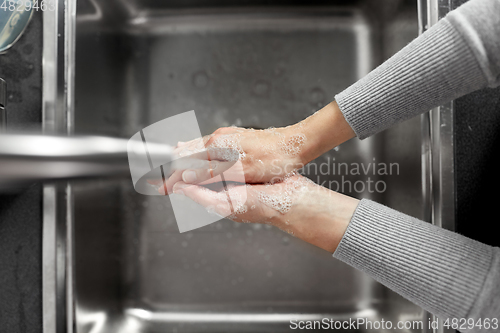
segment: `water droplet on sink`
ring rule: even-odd
[[[208,85],[209,79],[209,78],[205,71],[199,71],[193,75],[193,79],[192,80],[194,85],[199,88],[204,88]]]
[[[253,88],[253,93],[258,96],[261,97],[269,97],[270,85],[267,81],[263,80],[258,80],[255,84]]]
[[[241,119],[239,118],[237,118],[233,125],[239,127],[241,127],[243,123]]]

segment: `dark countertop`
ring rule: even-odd
[[[500,160],[500,88],[492,89],[487,88],[465,96],[455,101],[455,134],[456,208],[457,232],[490,245],[500,246],[500,239],[497,230],[496,211],[499,196],[496,190],[500,188],[500,179],[496,173]]]
[[[455,170],[456,192],[456,230],[461,234],[493,246],[500,246],[500,239],[496,230],[496,223],[494,219],[496,215],[497,197],[496,190],[500,185],[500,180],[496,175],[496,168],[500,159],[498,155],[500,151],[500,87],[495,89],[487,88],[467,95],[455,100]],[[451,0],[452,7],[456,8],[468,0]]]
[[[38,183],[27,188],[19,189],[14,193],[8,194],[0,194],[0,332],[19,333],[29,333],[42,332],[42,187]],[[8,130],[40,130],[42,115],[42,12],[36,12],[20,40],[5,54],[0,56],[0,77],[7,81],[7,102]]]

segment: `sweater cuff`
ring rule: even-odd
[[[449,101],[486,86],[487,82],[482,70],[472,51],[463,38],[445,17],[436,24],[366,76],[335,96],[336,101],[346,120],[359,138],[363,139],[385,129]]]
[[[465,318],[478,295],[487,275],[492,259],[492,247],[430,224],[371,201],[363,199],[359,204],[343,237],[333,256],[338,259],[362,271],[389,288],[428,311],[442,318]]]

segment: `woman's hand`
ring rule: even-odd
[[[185,143],[179,143],[176,152],[181,156],[187,156],[205,148],[231,148],[237,151],[243,167],[245,182],[251,184],[274,182],[296,170],[301,168],[310,161],[343,142],[354,137],[354,133],[345,120],[336,103],[332,102],[316,113],[299,123],[288,127],[259,130],[230,127],[220,128],[210,135],[200,139]],[[189,184],[197,184],[213,177],[214,169],[201,168],[197,169],[180,170],[174,173],[166,183],[169,194],[173,185],[180,180]],[[232,180],[230,174],[225,176],[227,180]]]
[[[190,185],[183,182],[176,183],[173,187],[174,193],[185,195],[214,213],[238,222],[271,224],[301,239],[328,251],[333,253],[341,240],[357,205],[358,200],[329,190],[316,184],[301,175],[295,174],[280,182],[270,185],[228,185],[228,190],[214,191],[200,185]],[[247,198],[241,201],[237,198]]]
[[[232,148],[239,152],[239,158],[242,163],[246,182],[251,184],[258,183],[274,182],[295,170],[304,166],[301,156],[302,149],[304,149],[307,141],[306,135],[299,130],[296,126],[281,128],[273,128],[262,130],[247,129],[234,127],[218,128],[209,138],[206,144],[206,148]],[[183,173],[183,180],[187,183],[193,183],[193,177],[186,177],[186,172]]]
[[[174,151],[179,157],[195,156],[204,158],[205,162],[202,167],[176,170],[165,182],[168,194],[172,193],[172,186],[179,181],[189,184],[205,184],[216,181],[215,176],[223,172],[226,181],[254,184],[259,183],[275,182],[294,171],[304,166],[300,153],[306,144],[307,138],[295,125],[284,128],[272,128],[264,130],[258,130],[233,127],[220,128],[210,135],[188,142],[180,142]],[[236,159],[242,163],[238,168],[227,168],[226,165],[230,166]],[[230,156],[221,156],[217,153],[230,151],[235,153]],[[160,180],[150,182],[161,184]]]

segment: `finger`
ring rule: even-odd
[[[196,151],[188,151],[174,150],[174,154],[176,155],[172,163],[171,168],[176,169],[199,169],[206,168],[210,165],[206,161],[216,160],[221,161],[230,161],[234,162],[238,160],[240,156],[239,152],[235,149],[231,148],[215,148],[211,147],[209,148]]]
[[[176,170],[199,169],[210,169],[211,167],[211,161],[207,159],[201,159],[192,157],[197,155],[199,154],[195,154],[188,157],[180,158],[175,160],[171,163],[170,168],[172,171]],[[202,154],[205,155],[206,157],[206,154]]]
[[[185,195],[197,203],[223,217],[227,216],[231,214],[231,210],[229,202],[227,198],[226,192],[215,192],[203,187],[195,185],[191,185],[181,182],[179,182],[174,185],[173,189],[173,193]]]
[[[205,141],[201,138],[199,138],[188,142],[181,146],[179,146],[175,149],[174,150],[174,154],[175,154],[182,157],[190,155],[201,151],[205,149],[205,145],[204,143]]]
[[[165,180],[164,185],[165,186],[160,186],[158,190],[159,193],[164,195],[168,195],[173,193],[173,187],[177,182],[182,181],[182,170],[176,170],[172,175]]]
[[[235,149],[227,148],[209,148],[209,149],[187,156],[175,159],[170,166],[170,170],[199,170],[199,173],[207,173],[207,176],[197,177],[202,181],[227,170],[239,160],[239,153]]]
[[[210,147],[206,149],[206,154],[208,159],[211,160],[232,161],[237,161],[240,157],[239,151],[233,148],[225,147],[227,148],[218,148]]]
[[[162,183],[162,179],[147,179],[147,181],[146,179],[147,183],[152,185],[157,186],[161,184]]]
[[[232,148],[226,147],[205,147],[201,141],[197,144],[189,145],[187,144],[183,146],[175,148],[173,152],[174,156],[181,158],[199,159],[208,160],[215,159],[219,160],[234,161],[238,160],[240,156],[238,150]]]
[[[187,144],[188,144],[188,142],[178,141],[177,146],[177,147],[181,147]]]
[[[190,184],[196,184],[201,183],[216,177],[216,181],[220,181],[218,175],[224,172],[224,177],[229,181],[235,181],[243,179],[244,181],[244,176],[237,177],[236,170],[231,170],[234,163],[232,162],[208,161],[209,166],[208,168],[200,169],[188,169],[182,172],[182,179],[185,183]]]

